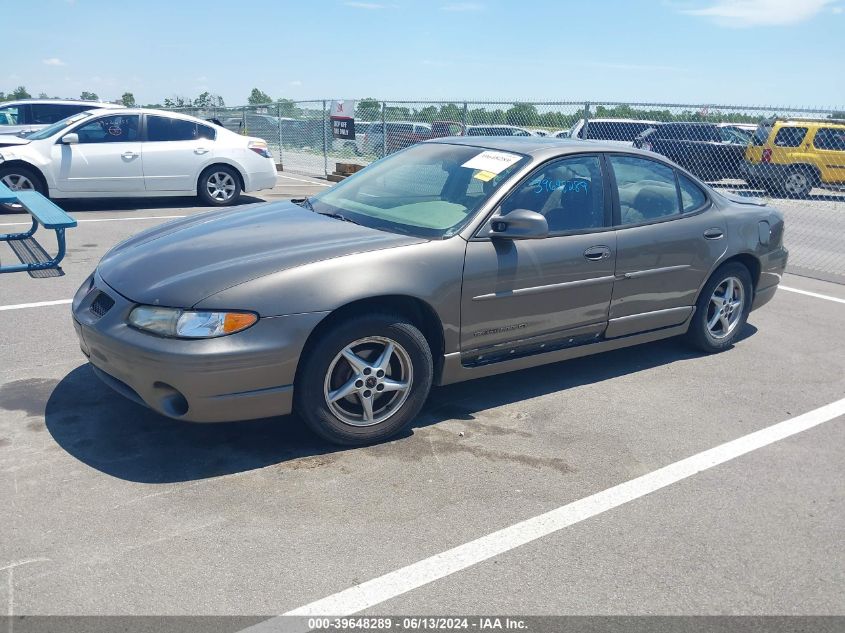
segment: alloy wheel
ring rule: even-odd
[[[335,357],[328,367],[324,383],[324,398],[331,412],[341,421],[352,426],[370,426],[382,423],[398,411],[410,395],[413,382],[413,371],[410,356],[400,344],[390,338],[377,336],[357,340],[344,347]]]
[[[12,191],[29,190],[36,190],[33,182],[25,176],[12,173],[2,177],[1,182]],[[6,203],[5,205],[8,209],[16,211],[23,208],[19,203]]]
[[[708,304],[706,325],[711,336],[718,340],[726,338],[735,330],[742,318],[745,302],[745,294],[742,282],[737,277],[729,277],[716,286]]]
[[[219,202],[225,202],[229,200],[233,197],[236,187],[235,181],[231,174],[221,171],[210,174],[206,182],[206,188],[208,193],[211,198]]]

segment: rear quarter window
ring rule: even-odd
[[[780,128],[777,133],[774,140],[774,145],[780,147],[799,147],[807,133],[808,128],[804,127],[796,127],[790,126]]]
[[[840,129],[834,128],[820,128],[816,133],[813,143],[814,147],[818,149],[824,150],[841,151],[845,152],[845,128]]]
[[[683,208],[683,212],[688,212],[693,211],[701,207],[707,202],[707,198],[703,191],[693,182],[688,178],[682,174],[678,173],[678,177]]]

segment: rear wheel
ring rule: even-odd
[[[815,183],[815,176],[807,169],[799,167],[793,167],[787,169],[779,185],[782,193],[791,198],[804,198],[809,194]]]
[[[198,184],[198,195],[203,202],[212,206],[227,206],[235,203],[241,195],[240,176],[233,168],[222,165],[214,165],[205,170],[201,175]]]
[[[384,440],[398,433],[412,422],[427,398],[433,380],[433,363],[430,349],[424,336],[415,325],[396,315],[376,314],[355,317],[339,325],[322,336],[305,357],[295,388],[296,410],[314,432],[332,443],[347,445],[362,445]]]
[[[753,299],[753,285],[750,273],[745,266],[737,262],[733,262],[724,265],[717,269],[705,285],[696,304],[696,310],[687,333],[687,339],[695,347],[705,352],[712,353],[722,351],[731,347],[746,323]]]
[[[0,180],[5,186],[14,191],[23,190],[33,190],[46,195],[46,190],[37,174],[33,171],[24,167],[14,166],[0,168]],[[23,211],[22,205],[16,204],[0,204],[0,211],[14,213]]]

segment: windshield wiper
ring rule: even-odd
[[[301,198],[295,198],[291,199],[292,203],[305,207],[312,211],[315,211],[313,205],[310,201],[308,197]]]
[[[360,223],[350,218],[345,216],[338,213],[325,213],[317,212],[318,214],[337,219],[346,222],[352,223],[360,226]]]

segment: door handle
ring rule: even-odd
[[[195,148],[194,153],[200,155],[204,154],[209,152],[209,150],[205,148]]]
[[[703,235],[705,239],[714,240],[719,239],[723,237],[723,233],[721,229],[717,228],[710,228],[705,231]]]
[[[584,251],[584,256],[585,258],[592,261],[598,261],[609,258],[611,254],[610,248],[606,246],[593,246]]]
[[[129,151],[127,151],[121,154],[122,158],[127,159],[132,159],[137,157],[141,154],[135,152]]]

